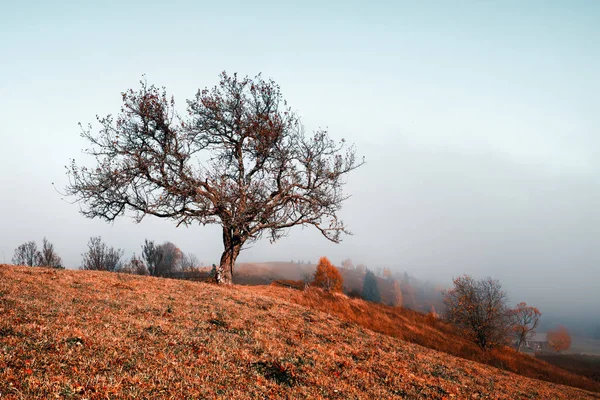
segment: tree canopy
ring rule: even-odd
[[[159,88],[142,81],[140,89],[122,93],[123,106],[118,116],[99,117],[100,131],[94,134],[90,125],[81,134],[91,145],[85,152],[95,158],[97,164],[91,168],[78,166],[73,159],[68,171],[70,181],[66,192],[81,202],[83,216],[111,221],[130,211],[138,222],[147,215],[172,219],[178,224],[221,224],[224,249],[216,275],[217,282],[231,283],[234,262],[243,246],[259,239],[266,233],[272,242],[284,236],[289,228],[299,225],[316,227],[329,241],[338,242],[348,230],[337,214],[347,196],[343,191],[345,175],[364,163],[356,159],[354,146],[347,146],[344,140],[334,141],[322,128],[308,135],[298,117],[286,103],[277,84],[260,76],[242,78],[222,72],[219,84],[211,89],[200,89],[194,98],[187,102],[187,112],[183,118],[176,112],[173,98],[168,97],[164,88]]]

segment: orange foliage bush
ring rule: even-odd
[[[321,257],[317,266],[312,284],[312,285],[323,288],[328,291],[341,292],[343,285],[343,279],[337,268],[333,265],[327,257]]]

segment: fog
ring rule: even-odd
[[[73,158],[86,164],[78,123],[95,122],[95,116],[119,112],[121,91],[136,87],[143,73],[151,84],[164,85],[182,110],[198,88],[215,85],[222,70],[273,78],[309,130],[327,126],[332,137],[352,141],[367,163],[349,176],[346,190],[351,196],[340,214],[353,233],[338,245],[328,242],[314,229],[293,228],[287,237],[273,245],[264,239],[242,252],[239,261],[314,261],[325,254],[337,265],[346,257],[374,268],[385,266],[446,285],[459,274],[500,279],[513,304],[522,301],[539,307],[547,320],[583,327],[586,334],[600,331],[600,245],[600,134],[600,78],[599,2],[580,2],[569,8],[534,1],[487,4],[464,2],[452,9],[446,2],[419,7],[405,3],[342,3],[328,7],[308,2],[300,9],[280,3],[219,6],[180,1],[161,8],[145,3],[84,8],[75,3],[2,5],[0,24],[0,262],[10,262],[15,247],[28,240],[53,242],[68,268],[78,268],[89,237],[100,234],[107,243],[138,255],[144,238],[175,243],[186,252],[193,252],[206,264],[218,261],[222,247],[219,226],[176,228],[172,222],[149,217],[140,224],[125,216],[112,224],[84,218],[73,200],[61,195],[67,182],[64,166]]]

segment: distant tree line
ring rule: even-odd
[[[179,273],[197,271],[201,264],[197,256],[191,253],[184,253],[174,244],[168,241],[158,245],[154,241],[146,239],[141,250],[141,258],[134,254],[129,260],[123,260],[124,250],[110,246],[103,242],[101,236],[94,236],[89,239],[87,246],[87,251],[82,254],[81,270],[91,270],[127,273],[160,277],[171,277]],[[52,244],[44,237],[42,249],[38,250],[36,243],[32,241],[26,242],[15,249],[12,263],[16,265],[52,267],[53,268],[63,268],[62,260],[58,255]]]

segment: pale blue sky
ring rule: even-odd
[[[299,112],[309,129],[328,126],[333,137],[354,141],[369,163],[350,177],[348,191],[354,195],[342,212],[355,235],[334,246],[310,230],[292,229],[290,237],[273,246],[264,241],[243,253],[241,261],[315,259],[325,254],[338,263],[347,256],[370,265],[395,265],[418,277],[446,283],[459,273],[497,277],[508,287],[513,300],[582,307],[599,303],[600,221],[600,137],[600,1],[584,1],[294,2],[105,2],[87,6],[77,2],[0,1],[0,258],[10,262],[14,248],[26,240],[40,241],[44,235],[54,242],[69,267],[77,267],[89,236],[100,234],[109,243],[137,253],[144,237],[171,241],[208,263],[216,261],[222,252],[218,227],[174,228],[170,222],[149,220],[137,226],[127,217],[111,225],[83,218],[55,192],[50,182],[65,187],[64,167],[72,157],[84,161],[77,122],[94,122],[94,116],[118,112],[121,91],[136,86],[143,73],[151,83],[166,86],[182,109],[198,88],[216,84],[220,70],[252,75],[261,72],[279,83],[290,105]]]

